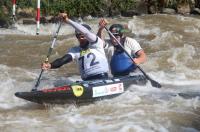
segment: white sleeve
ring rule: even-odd
[[[78,55],[80,52],[77,51],[79,50],[75,47],[73,47],[69,49],[67,53],[68,54],[70,54],[71,55],[73,60],[79,58]]]
[[[90,43],[90,47],[98,48],[103,49],[104,49],[104,42],[101,38],[97,37],[97,40],[94,42]]]
[[[95,42],[97,38],[96,34],[95,34],[91,32],[86,28],[80,24],[75,22],[71,20],[70,20],[67,22],[75,28],[75,30],[77,30],[84,34],[84,35],[87,39],[89,42]]]
[[[131,51],[131,53],[135,54],[137,52],[142,49],[140,45],[135,39],[129,38],[127,37],[125,41],[126,45],[129,51],[130,49]]]

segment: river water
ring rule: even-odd
[[[193,17],[187,17],[176,15],[147,15],[130,18],[125,18],[109,19],[110,23],[120,23],[125,24],[129,27],[130,31],[127,35],[134,37],[142,46],[146,53],[148,58],[146,63],[141,65],[144,71],[155,80],[161,83],[163,87],[159,89],[152,87],[150,83],[145,86],[138,86],[132,85],[127,92],[115,98],[108,100],[104,100],[90,104],[79,106],[73,104],[59,105],[40,105],[20,99],[14,96],[14,93],[18,91],[30,91],[34,86],[40,72],[40,65],[45,59],[50,45],[52,41],[52,36],[56,29],[56,24],[41,25],[41,35],[35,37],[35,25],[16,25],[17,29],[0,29],[0,123],[0,131],[9,132],[26,132],[31,131],[45,132],[43,131],[53,132],[57,131],[62,132],[70,131],[71,132],[95,131],[146,132],[156,131],[163,132],[195,132],[200,131],[200,101],[198,96],[191,96],[187,98],[178,95],[177,93],[184,93],[191,95],[194,93],[200,93],[200,19]],[[80,79],[76,66],[72,63],[64,66],[60,69],[44,72],[42,78],[41,83],[39,88],[46,87],[53,87],[54,83],[59,79],[63,80],[67,79],[74,80]],[[69,25],[62,25],[60,33],[52,54],[50,60],[60,57],[77,41],[73,34],[74,30]],[[88,22],[92,27],[96,33],[98,26],[98,19],[94,19]]]

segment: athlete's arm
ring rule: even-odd
[[[86,28],[80,24],[73,21],[69,19],[68,20],[67,22],[71,25],[77,30],[84,34],[84,35],[89,42],[95,42],[97,40],[97,36],[93,33],[91,32]]]
[[[71,61],[72,61],[72,56],[69,54],[67,54],[62,57],[57,59],[51,63],[45,62],[46,63],[42,63],[41,68],[44,70],[53,69],[58,68],[67,63]]]
[[[97,36],[103,40],[106,39],[104,37],[103,30],[106,26],[108,23],[108,21],[106,19],[102,18],[101,20],[100,18],[99,24],[99,28],[97,34]]]
[[[136,52],[136,58],[134,58],[134,63],[138,65],[139,64],[144,63],[146,60],[146,55],[143,49],[142,49]]]
[[[63,57],[59,58],[49,64],[52,66],[49,68],[53,69],[58,68],[67,63],[72,61],[72,56],[69,54],[64,55]]]
[[[60,13],[59,16],[63,18],[63,20],[72,26],[77,30],[84,34],[84,35],[87,39],[89,42],[95,42],[97,40],[97,36],[93,33],[91,32],[86,28],[80,24],[73,21],[69,19],[67,14],[65,13]]]

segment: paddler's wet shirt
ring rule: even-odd
[[[113,24],[109,29],[113,35],[114,36],[110,35],[110,39],[105,40],[105,50],[107,54],[108,59],[110,63],[111,72],[113,76],[122,76],[127,75],[131,72],[133,72],[136,68],[136,66],[127,54],[127,53],[124,52],[124,48],[128,53],[128,54],[132,56],[136,54],[137,56],[137,52],[141,50],[143,50],[142,49],[137,41],[131,38],[127,37],[124,36],[122,30],[123,32],[123,26],[120,24]],[[121,45],[118,44],[119,41]],[[121,47],[122,45],[123,47],[123,48]],[[134,56],[133,58],[135,58]]]
[[[84,49],[78,46],[71,48],[68,53],[69,54],[76,60],[79,65],[79,69],[81,74],[82,79],[84,80],[88,80],[88,78],[94,77],[96,76],[103,75],[104,78],[106,74],[107,76],[108,68],[108,64],[103,47],[103,41],[99,38],[98,37],[96,43],[90,43],[87,49]]]

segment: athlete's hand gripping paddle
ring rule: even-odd
[[[51,55],[53,49],[56,42],[57,37],[60,29],[61,27],[62,22],[60,20],[58,28],[53,38],[53,40],[51,46],[48,51],[48,53],[46,58],[45,63],[48,63],[50,55]],[[44,69],[42,69],[39,76],[34,88],[33,87],[32,91],[37,91],[37,87],[39,86],[41,77],[43,72],[44,72]]]
[[[137,67],[143,74],[151,83],[152,86],[157,88],[161,88],[162,87],[161,84],[160,84],[154,80],[149,77],[143,70],[140,66],[135,64]],[[109,28],[105,27],[106,31],[108,32],[110,36],[112,36],[119,45],[129,57],[134,63],[134,60],[132,56],[130,55],[122,45],[115,37],[108,29]]]

